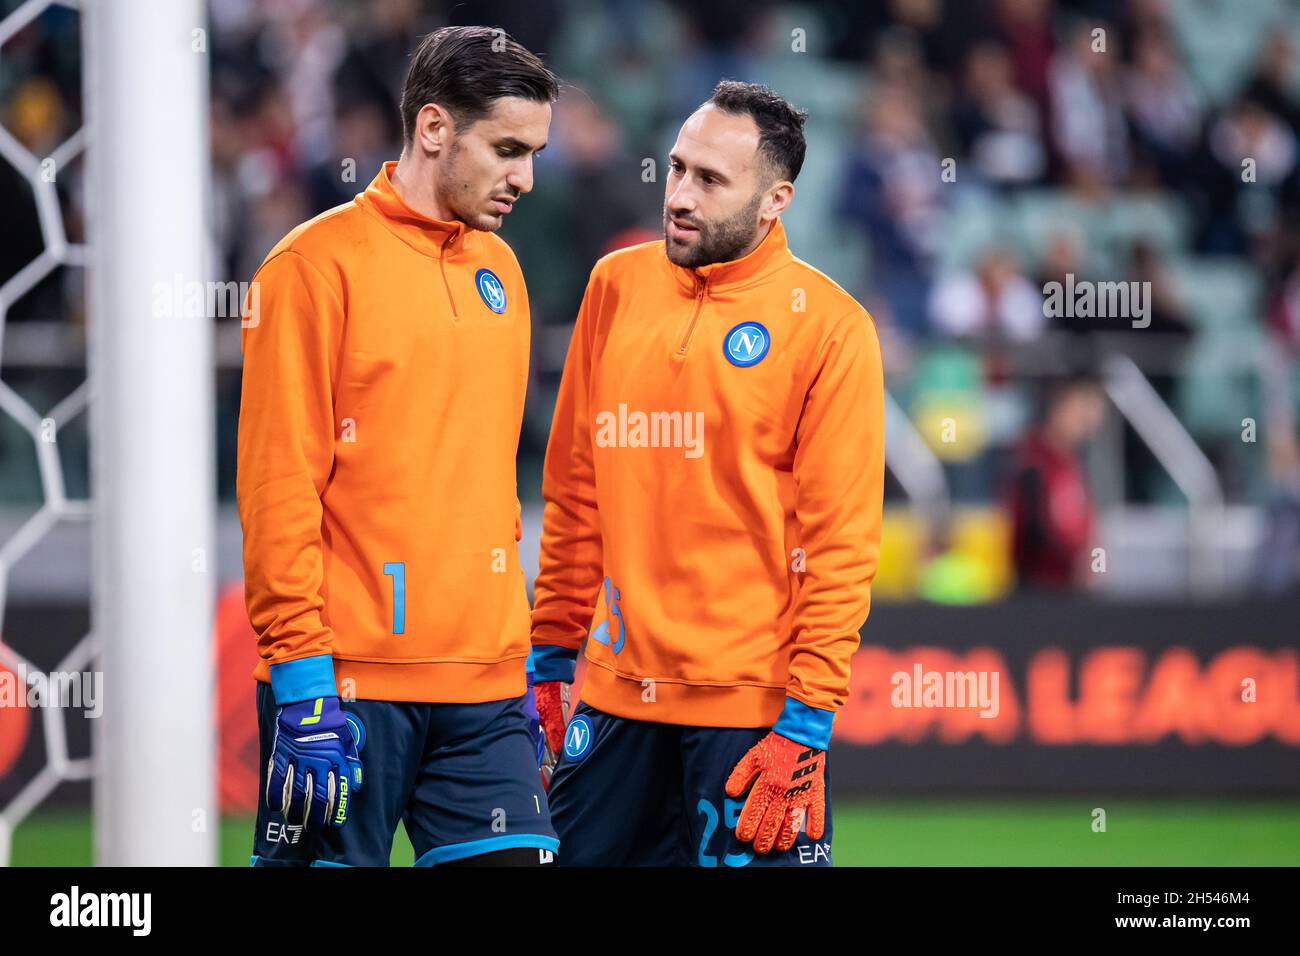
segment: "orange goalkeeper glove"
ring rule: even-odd
[[[563,751],[564,741],[571,709],[571,686],[574,679],[577,651],[559,647],[539,646],[533,649],[532,656],[535,668],[532,688],[540,725],[543,746],[539,760],[544,789],[548,788],[560,755]]]
[[[724,789],[728,797],[737,798],[753,785],[736,825],[737,840],[752,844],[756,853],[785,852],[792,848],[807,818],[807,836],[815,841],[823,837],[825,822],[825,751],[797,742],[772,731],[748,751],[729,776]]]
[[[544,739],[544,752],[541,758],[541,770],[544,788],[548,789],[560,754],[563,750],[565,736],[570,710],[570,700],[571,684],[558,681],[544,681],[533,685],[539,719]]]

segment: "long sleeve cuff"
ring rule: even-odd
[[[269,669],[273,694],[277,706],[322,697],[337,696],[332,655],[316,655],[273,665]]]
[[[534,666],[534,682],[558,681],[571,684],[575,678],[578,650],[549,645],[535,645],[532,649],[532,658]]]
[[[781,714],[773,728],[774,732],[796,742],[825,751],[829,746],[834,713],[812,707],[792,697],[787,697]]]

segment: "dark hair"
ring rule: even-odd
[[[735,115],[749,115],[754,121],[760,133],[759,151],[782,177],[794,182],[802,167],[806,150],[804,126],[808,111],[797,109],[787,100],[768,87],[758,84],[724,79],[718,83],[706,105],[710,104],[727,113]]]
[[[1090,365],[1077,363],[1066,370],[1046,377],[1040,382],[1038,416],[1039,422],[1045,422],[1056,408],[1067,398],[1080,391],[1099,392],[1103,389],[1103,382],[1098,372]]]
[[[404,143],[413,138],[418,113],[427,103],[436,103],[448,111],[457,127],[466,128],[489,113],[495,100],[503,97],[514,96],[538,102],[553,102],[559,95],[559,80],[540,59],[499,28],[480,26],[447,26],[424,37],[413,55],[406,79],[400,107]]]

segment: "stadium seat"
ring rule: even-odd
[[[1108,245],[1120,256],[1125,256],[1135,242],[1142,241],[1152,246],[1156,251],[1165,255],[1181,252],[1188,247],[1191,235],[1191,217],[1184,201],[1175,195],[1164,193],[1130,194],[1115,198],[1109,203],[1100,227],[1102,241]]]
[[[1194,322],[1205,331],[1235,330],[1258,327],[1261,315],[1263,294],[1262,280],[1257,271],[1244,261],[1233,258],[1198,256],[1173,260],[1166,266],[1179,296],[1187,307]]]
[[[1188,69],[1202,90],[1215,102],[1222,102],[1231,96],[1246,80],[1264,36],[1285,23],[1286,5],[1280,0],[1182,0],[1164,5]]]

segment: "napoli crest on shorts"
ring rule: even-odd
[[[750,367],[759,363],[768,353],[770,346],[770,336],[767,329],[762,324],[755,322],[745,322],[733,327],[727,334],[724,340],[724,354],[730,363],[741,368]]]
[[[571,761],[577,761],[582,759],[590,749],[593,733],[591,724],[586,715],[577,715],[571,720],[565,733],[564,742],[564,756]]]
[[[504,313],[507,303],[506,295],[503,285],[497,275],[489,269],[484,268],[478,270],[475,276],[476,287],[484,303],[495,313],[500,314]]]

